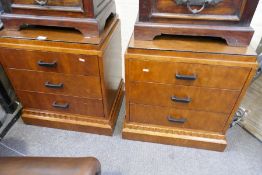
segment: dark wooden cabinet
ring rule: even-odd
[[[23,121],[27,124],[29,124],[94,133],[108,135],[112,135],[113,131],[120,107],[123,95],[122,67],[121,48],[121,34],[119,20],[115,17],[109,21],[105,30],[100,38],[100,42],[98,45],[96,39],[86,38],[80,34],[70,30],[54,30],[47,28],[36,28],[33,30],[11,31],[6,29],[0,32],[0,61],[6,71],[18,97],[24,107],[22,117]],[[37,40],[36,37],[40,34],[49,38],[46,40]],[[29,3],[32,1],[20,1]],[[69,3],[70,1],[64,1]]]
[[[52,0],[4,0],[3,3],[5,12],[0,16],[3,22],[6,29],[10,29],[19,30],[22,25],[39,25],[50,26],[65,27],[74,28],[78,30],[86,37],[95,37],[100,36],[104,29],[106,21],[110,15],[115,15],[115,5],[114,0]]]
[[[171,37],[164,36],[156,40],[150,41],[136,40],[132,39],[125,56],[126,76],[126,117],[123,132],[123,138],[127,139],[145,141],[199,148],[219,151],[223,151],[227,144],[225,134],[248,87],[256,72],[257,65],[256,60],[256,53],[249,47],[231,47],[220,41],[207,38]]]
[[[225,39],[230,46],[248,46],[251,40],[254,30],[249,26],[257,6],[259,0],[153,0],[139,0],[139,20],[135,27],[135,38],[143,40],[152,40],[155,36],[163,34],[188,35],[199,36],[205,36],[220,37]]]

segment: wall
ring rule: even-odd
[[[262,19],[261,21],[262,15],[262,1],[260,0],[260,1],[255,14],[253,19],[251,25],[255,30],[255,34],[253,38],[251,43],[254,48],[256,49],[262,37]]]
[[[138,4],[138,0],[115,0],[116,4],[117,12],[121,20],[121,24],[122,42],[122,50],[123,58],[124,60],[124,54],[126,50],[131,37],[133,32],[134,26],[135,23],[138,15],[138,8],[139,8]],[[122,72],[123,77],[125,77],[124,74],[125,69],[124,62],[123,60],[123,73]]]

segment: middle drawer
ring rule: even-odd
[[[189,86],[177,85],[171,85],[148,83],[138,83],[132,82],[134,83],[130,83],[129,92],[129,99],[131,103],[145,104],[151,105],[171,107],[175,107],[183,109],[187,109],[207,111],[213,112],[226,113],[230,113],[232,110],[238,98],[240,91],[232,90],[225,90],[210,88],[205,88]]]
[[[55,94],[75,96],[79,97],[94,98],[98,99],[102,98],[101,91],[100,81],[99,77],[91,76],[72,75],[64,74],[52,73],[40,72],[25,70],[9,69],[8,72],[13,85],[16,90],[24,90],[28,91],[48,93]]]

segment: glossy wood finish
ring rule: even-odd
[[[76,7],[74,6],[78,7],[82,5],[82,2],[79,0],[62,0],[64,1],[57,0],[53,0],[47,3],[49,7],[50,6],[62,6],[62,7],[67,6]],[[34,0],[13,0],[12,3],[13,5],[17,4],[30,5],[38,5],[36,1]]]
[[[144,61],[133,60],[129,62],[129,69],[134,70],[130,74],[130,81],[148,82],[163,83],[168,84],[170,83],[178,85],[187,85],[194,86],[209,87],[225,89],[235,89],[239,90],[244,84],[250,70],[249,68],[241,69],[241,68],[221,66],[213,66],[202,64],[175,63],[171,62],[153,61],[144,60]],[[181,76],[192,76],[196,78],[193,80],[183,80]]]
[[[165,144],[169,145],[173,145],[203,149],[215,151],[220,151],[220,152],[224,151],[227,145],[227,143],[224,135],[205,133],[207,132],[196,131],[181,129],[174,128],[174,129],[163,127],[148,125],[133,123],[125,123],[124,126],[123,134],[122,135],[124,139],[134,140],[141,141],[157,143]]]
[[[90,75],[99,76],[99,71],[98,60],[96,56],[79,55],[73,54],[60,53],[36,51],[23,50],[19,49],[15,49],[3,48],[1,51],[1,57],[8,57],[8,60],[6,59],[3,60],[5,65],[9,68],[22,69],[39,71],[50,72],[62,73],[69,74]],[[39,65],[39,62],[48,63],[55,63],[52,67],[47,67]]]
[[[202,111],[189,110],[185,110],[176,108],[171,108],[155,106],[135,104],[130,104],[130,122],[135,122],[145,124],[150,124],[169,127],[174,128],[183,128],[188,129],[203,130],[204,127],[206,131],[217,132],[222,133],[222,129],[227,121],[227,116],[226,114],[206,112]],[[169,117],[172,119],[185,119],[185,122],[175,122],[169,121]]]
[[[224,0],[219,3],[215,5],[207,7],[201,12],[202,16],[199,15],[198,18],[210,20],[233,20],[237,20],[242,14],[243,13],[239,10],[245,7],[246,0]],[[184,13],[184,15],[188,15],[187,18],[191,19],[197,18],[192,15],[192,14],[186,7],[185,5],[179,5],[173,1],[176,1],[174,0],[158,0],[155,2],[155,6],[156,12],[154,12],[155,17],[158,13],[172,13],[174,16],[171,17],[175,18],[175,17],[179,18],[179,16],[175,16],[177,13],[177,15],[181,14],[180,18],[184,17],[185,18],[187,17],[182,16]]]
[[[112,136],[122,102],[124,93],[124,85],[122,80],[119,87],[118,93],[114,102],[114,104],[110,113],[110,117],[108,119],[104,119],[100,117],[88,116],[73,114],[61,113],[36,109],[24,109],[22,117],[23,117],[23,121],[27,124],[42,126],[47,127],[57,128],[82,132],[86,132],[104,135]]]
[[[130,93],[129,94],[130,101],[135,103],[162,106],[167,106],[171,107],[172,106],[177,108],[197,110],[207,111],[214,112],[229,113],[231,112],[238,97],[241,91],[236,91],[208,88],[203,88],[191,86],[178,86],[167,85],[148,83],[130,83],[129,86]],[[183,102],[176,102],[170,98],[175,97],[181,99],[190,99],[190,102],[187,103]]]
[[[49,52],[51,51],[58,52],[74,54],[78,53],[84,55],[93,55],[95,56],[99,54],[98,50],[100,49],[102,43],[104,43],[107,37],[111,31],[117,21],[117,16],[111,16],[107,21],[106,26],[104,30],[100,36],[88,37],[84,37],[77,31],[73,29],[65,28],[59,28],[43,26],[35,26],[29,27],[19,31],[15,30],[1,30],[0,32],[1,40],[2,44],[12,44],[13,40],[11,39],[15,38],[20,39],[16,42],[21,43],[18,41],[22,40],[21,44],[26,44],[35,50],[39,50]],[[47,38],[44,40],[39,40],[38,37],[43,36]],[[19,49],[20,47],[14,45],[13,47]],[[83,45],[79,45],[80,42]],[[41,47],[41,49],[38,48]]]
[[[20,30],[22,25],[31,25],[54,26],[61,27],[74,28],[78,30],[86,37],[99,37],[104,30],[105,24],[107,20],[111,15],[115,15],[115,4],[113,0],[100,0],[94,3],[93,0],[72,0],[60,1],[54,0],[50,1],[40,0],[36,1],[28,0],[8,0],[4,1],[5,13],[1,14],[1,18],[4,24],[6,29],[11,30]]]
[[[103,106],[102,100],[96,100],[98,99],[90,100],[90,99],[67,96],[48,94],[36,92],[21,91],[17,90],[16,92],[19,99],[23,103],[23,107],[26,109],[39,109],[49,111],[64,113],[68,113],[77,114],[85,116],[102,117],[104,117]],[[65,108],[55,107],[54,103],[60,105],[67,105],[69,106]]]
[[[135,27],[135,38],[139,40],[151,40],[158,35],[165,34],[180,35],[203,36],[221,37],[226,40],[228,45],[235,46],[248,46],[250,42],[254,32],[250,25],[252,19],[258,3],[258,0],[224,0],[214,5],[206,5],[203,11],[193,14],[187,7],[187,5],[178,5],[175,0],[158,0],[154,1],[148,0],[139,0],[139,19]],[[194,6],[193,9],[200,9],[202,6]]]
[[[108,25],[105,31],[107,35],[100,44],[91,44],[83,43],[83,36],[79,33],[71,33],[65,29],[58,32],[62,34],[63,32],[69,36],[76,36],[73,44],[70,37],[64,36],[64,41],[40,41],[32,38],[35,34],[35,30],[27,31],[26,37],[20,38],[12,35],[0,37],[0,60],[4,67],[14,87],[19,98],[24,106],[22,118],[24,122],[28,124],[94,133],[108,135],[112,135],[117,118],[123,96],[123,84],[121,70],[122,63],[121,58],[121,37],[120,24],[118,19],[114,18]],[[46,30],[42,28],[40,30],[42,34],[48,36],[54,34],[50,30]],[[43,62],[48,65],[47,67],[39,66],[39,60]],[[8,53],[13,52],[15,55],[9,55]],[[52,67],[55,60],[57,65]],[[6,35],[11,33],[3,31]],[[77,44],[77,38],[80,38]]]
[[[94,98],[100,99],[102,98],[100,82],[100,78],[92,76],[86,76],[70,75],[53,73],[39,72],[25,70],[9,69],[9,77],[13,83],[14,88],[18,90],[22,90],[38,92],[57,94],[63,95],[67,95],[79,97]],[[25,79],[28,81],[20,81]]]
[[[131,40],[129,47],[125,56],[126,76],[126,118],[123,131],[123,138],[128,139],[192,147],[219,151],[223,151],[227,144],[225,136],[226,132],[241,101],[251,81],[257,66],[255,52],[250,48],[231,47],[222,42],[215,40],[203,38],[173,37],[170,38],[164,37],[153,41]],[[177,79],[177,74],[181,75]]]
[[[205,60],[209,60],[208,64],[212,64],[211,61],[213,61],[215,65],[219,64],[220,65],[227,61],[235,61],[233,65],[230,66],[233,66],[239,61],[245,62],[245,64],[256,61],[256,52],[252,46],[244,47],[234,47],[226,45],[221,39],[217,38],[178,36],[162,35],[164,36],[158,37],[154,41],[135,40],[133,36],[130,41],[129,48],[129,53],[139,53],[141,54],[146,53],[142,56],[150,55],[152,57],[156,54],[158,58],[165,56],[172,56],[172,58],[176,57],[176,59],[168,59],[168,61],[171,60],[178,62],[187,62],[188,59],[190,63],[199,63],[203,60],[203,64]],[[183,57],[183,61],[180,61],[179,57]],[[223,60],[223,62],[218,62],[215,60]],[[150,50],[150,52],[147,51]],[[247,66],[250,67],[250,65]]]

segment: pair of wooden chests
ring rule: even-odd
[[[253,29],[249,26],[258,1],[241,0],[229,1],[230,0],[190,1],[176,0],[140,1],[139,21],[136,23],[134,35],[130,41],[125,57],[125,89],[122,74],[121,33],[119,20],[115,12],[115,5],[113,0],[86,1],[76,0],[65,1],[47,0],[8,0],[4,2],[5,13],[0,16],[6,28],[0,32],[0,60],[15,90],[16,94],[24,107],[22,115],[23,121],[28,124],[107,135],[112,135],[122,102],[124,89],[126,94],[126,116],[123,128],[123,138],[127,139],[185,146],[212,150],[223,151],[227,145],[225,134],[244,95],[256,71],[256,53],[248,45],[253,34]],[[168,34],[223,37],[228,43],[218,39],[202,37],[188,37],[164,35],[160,37],[155,37],[162,34]]]

